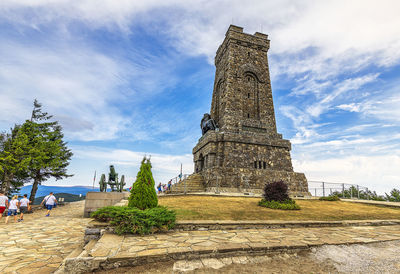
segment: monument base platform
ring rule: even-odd
[[[90,214],[98,209],[102,207],[109,206],[111,206],[117,203],[123,199],[129,197],[130,193],[131,192],[124,191],[126,192],[88,192],[86,195],[85,205],[84,210],[84,217],[90,217]]]
[[[242,168],[224,168],[223,171],[219,168],[208,168],[200,173],[204,179],[204,185],[207,192],[233,192],[262,194],[264,187],[266,184],[278,181],[282,181],[288,185],[289,191],[289,195],[293,197],[298,197],[311,196],[308,190],[308,184],[304,173],[270,170],[258,170]]]

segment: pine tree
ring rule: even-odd
[[[33,202],[39,185],[46,180],[51,177],[55,178],[57,180],[72,176],[72,175],[67,174],[67,167],[72,156],[72,152],[67,147],[67,143],[63,141],[63,137],[62,128],[57,121],[48,121],[53,117],[42,111],[42,105],[35,99],[31,119],[26,121],[21,127],[20,131],[28,137],[29,141],[29,151],[30,159],[28,167],[28,173],[33,182],[30,198],[29,199]]]
[[[0,133],[0,190],[8,195],[19,190],[29,179],[27,169],[30,159],[28,152],[27,154],[29,141],[27,136],[20,131],[21,126],[17,125],[12,128],[10,133]]]
[[[136,180],[132,187],[128,207],[136,207],[143,210],[148,208],[152,208],[158,206],[158,200],[155,188],[155,184],[152,173],[151,168],[152,168],[150,160],[144,157],[141,163],[140,169],[136,177]]]

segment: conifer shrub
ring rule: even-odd
[[[119,235],[128,233],[144,235],[145,234],[149,234],[166,231],[172,229],[175,225],[176,215],[174,211],[170,210],[163,206],[159,206],[143,210],[133,207],[109,206],[98,209],[90,216],[101,222],[108,222],[115,227],[115,233],[119,234]]]
[[[295,202],[295,201],[290,198],[288,192],[288,186],[282,181],[279,181],[268,184],[266,184],[264,188],[263,198],[258,205],[261,206],[273,209],[292,210],[298,210],[301,208]]]
[[[340,198],[338,196],[334,195],[331,196],[323,197],[318,198],[320,199],[318,200],[325,201],[340,201]]]
[[[143,210],[151,208],[157,207],[158,203],[158,200],[155,188],[155,184],[151,169],[152,168],[150,160],[144,157],[141,163],[140,169],[136,177],[136,181],[134,183],[132,187],[128,205],[130,207],[135,207]]]

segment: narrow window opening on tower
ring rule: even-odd
[[[254,168],[258,169],[257,168],[257,161],[254,161]]]
[[[262,164],[260,160],[259,162],[259,169],[263,168],[262,167]]]
[[[248,77],[247,80],[250,81],[250,77]]]
[[[250,118],[250,114],[248,112],[247,117],[248,118]]]
[[[263,162],[263,169],[266,169],[266,162]]]
[[[250,56],[250,52],[248,52],[248,56]]]
[[[248,98],[250,98],[250,93],[248,93]]]

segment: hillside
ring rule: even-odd
[[[63,199],[64,197],[64,202],[73,202],[83,200],[85,199],[85,196],[83,194],[81,197],[78,195],[67,193],[56,193],[55,196],[58,199],[62,197]],[[34,204],[37,205],[35,204],[40,204],[43,200],[45,196],[35,197]]]

